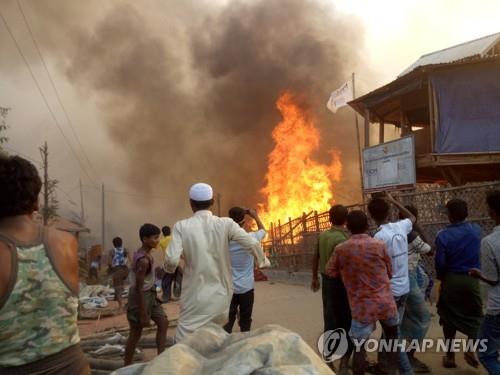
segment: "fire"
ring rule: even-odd
[[[315,119],[298,106],[290,92],[284,92],[277,101],[277,107],[283,118],[273,131],[272,136],[276,144],[274,150],[268,155],[269,163],[266,175],[266,185],[261,191],[265,196],[267,201],[260,205],[263,220],[268,227],[270,223],[284,222],[291,218],[301,217],[304,212],[308,213],[314,211],[322,212],[327,210],[334,201],[332,182],[340,180],[342,171],[340,152],[334,150],[330,151],[331,157],[330,165],[321,164],[312,159],[312,155],[319,147],[320,134],[315,125]]]

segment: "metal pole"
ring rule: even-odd
[[[357,113],[358,112],[354,111],[355,122],[356,128],[357,148],[358,150],[358,158],[360,177],[361,192],[361,196],[364,204],[365,202],[364,187],[363,168],[361,148],[360,140],[359,123]],[[353,100],[356,99],[355,84],[355,74],[353,71],[352,76],[352,84],[353,96]]]
[[[81,179],[79,180],[80,190],[80,194],[81,212],[81,224],[84,225],[85,221],[84,200],[83,202],[83,192]]]
[[[46,140],[43,145],[40,149],[42,158],[44,172],[43,189],[43,202],[42,219],[43,225],[48,225],[49,203],[48,177],[48,146]]]
[[[105,244],[105,191],[104,182],[102,185],[102,248],[101,250],[104,254]]]

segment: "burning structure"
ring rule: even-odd
[[[315,125],[315,118],[308,110],[301,108],[296,97],[291,92],[284,92],[278,100],[277,106],[282,116],[282,120],[273,131],[272,135],[276,144],[273,150],[269,155],[269,163],[266,178],[266,186],[261,190],[268,201],[260,206],[264,211],[263,218],[266,223],[284,221],[291,217],[296,217],[301,215],[305,212],[326,210],[334,202],[333,191],[333,183],[339,181],[342,173],[342,165],[339,151],[331,150],[331,161],[328,165],[316,162],[313,158],[313,154],[319,148],[320,138],[320,133]]]

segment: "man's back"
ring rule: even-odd
[[[391,274],[391,262],[384,243],[365,234],[358,234],[353,236],[348,240],[337,246],[333,257],[328,264],[327,269],[328,274],[336,277],[341,276],[347,291],[353,318],[362,322],[372,322],[380,319],[384,319],[394,316],[395,307],[389,281]]]
[[[86,367],[86,361],[79,347],[75,346],[80,341],[77,323],[78,297],[78,280],[77,241],[72,235],[52,228],[42,227],[37,223],[26,220],[30,224],[17,233],[29,233],[33,227],[39,233],[36,238],[18,236],[7,231],[0,231],[0,251],[4,260],[8,255],[12,262],[2,262],[2,275],[7,277],[5,285],[11,285],[12,289],[0,297],[3,301],[0,310],[0,319],[2,323],[0,330],[0,339],[2,346],[0,353],[0,366],[28,366],[33,362],[39,363],[32,369],[42,369],[50,363],[44,361],[50,356],[64,356],[65,352],[71,351],[75,355],[72,367]],[[19,369],[17,373],[32,373]],[[6,373],[10,373],[7,368]]]
[[[232,274],[234,293],[241,294],[245,293],[254,288],[254,260],[253,256],[243,249],[241,247],[238,243],[232,241],[229,246],[229,251],[231,259]],[[249,232],[250,235],[260,242],[264,238],[266,234],[265,230],[262,229],[255,232]]]
[[[393,295],[397,297],[409,293],[408,262],[408,248],[407,235],[412,231],[412,223],[410,219],[405,219],[392,223],[382,224],[374,236],[374,238],[382,240],[386,245],[388,253],[392,261],[392,271],[393,273],[391,281]]]
[[[164,250],[162,251],[166,251],[166,250],[171,239],[171,236],[169,235],[167,236],[165,236],[160,239],[159,244],[160,249]]]
[[[344,228],[340,226],[334,225],[331,228],[323,232],[321,232],[318,238],[319,264],[319,269],[321,273],[325,274],[325,267],[333,252],[335,247],[346,240],[348,236]]]
[[[177,233],[181,233],[182,246],[185,263],[183,286],[184,293],[181,298],[189,296],[189,290],[193,288],[206,288],[204,295],[200,295],[200,306],[205,303],[214,303],[221,298],[230,298],[232,289],[231,270],[228,248],[230,225],[234,222],[230,219],[213,216],[210,211],[198,211],[191,217],[175,224],[173,242],[177,241],[175,237]],[[217,288],[211,288],[210,284],[220,284],[228,291],[227,295],[222,296]],[[192,306],[195,310],[198,306]]]
[[[221,323],[226,319],[233,291],[230,259],[229,254],[229,241],[234,240],[249,252],[253,252],[258,257],[259,261],[263,261],[263,254],[258,241],[249,235],[230,218],[219,218],[207,210],[201,210],[194,213],[192,217],[178,222],[174,225],[172,237],[167,251],[166,272],[174,272],[182,255],[185,261],[185,266],[183,278],[183,292],[181,296],[181,312],[177,338],[180,339],[186,334],[210,321]]]
[[[444,271],[460,273],[467,273],[472,268],[479,268],[480,264],[480,228],[475,224],[468,222],[460,222],[462,223],[451,224],[437,234],[436,241],[437,252],[436,255],[436,267],[439,277]]]
[[[481,246],[481,266],[483,274],[490,280],[500,280],[500,224],[494,228],[493,232],[482,239]],[[493,315],[500,314],[500,283],[496,285],[488,287],[488,292],[487,313]]]

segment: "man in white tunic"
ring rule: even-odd
[[[189,194],[190,202],[194,215],[187,219],[181,220],[174,225],[171,240],[167,249],[165,264],[165,272],[174,272],[182,255],[185,262],[181,299],[181,309],[177,328],[176,339],[177,343],[186,336],[209,322],[214,322],[221,325],[227,322],[229,308],[233,292],[230,255],[228,250],[230,241],[235,241],[256,258],[256,263],[261,267],[268,266],[268,262],[258,241],[249,234],[230,218],[220,218],[212,214],[210,208],[213,204],[213,191],[210,185],[203,183],[197,183],[191,187]]]

